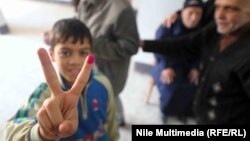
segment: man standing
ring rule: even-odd
[[[131,56],[137,53],[138,50],[139,38],[134,10],[127,0],[80,0],[77,11],[79,19],[85,23],[90,28],[93,39],[93,49],[92,51],[95,56],[97,68],[107,76],[111,82],[114,90],[114,94],[116,102],[118,121],[119,125],[123,126],[125,123],[122,104],[119,98],[119,94],[123,89],[125,85],[128,74],[129,65]]]
[[[194,103],[194,108],[197,118],[199,124],[250,124],[250,56],[249,58],[250,50],[250,4],[250,0],[215,0],[215,15],[214,15],[216,24],[213,23],[209,25],[203,30],[195,34],[180,38],[175,40],[167,39],[160,41],[145,41],[140,43],[145,52],[146,51],[164,53],[170,55],[186,57],[190,58],[197,57],[201,57],[201,72],[200,83]]]

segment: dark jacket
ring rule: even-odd
[[[215,0],[209,0],[204,4],[204,8],[202,9],[204,9],[202,21],[202,26],[205,26],[211,22],[212,22],[214,18],[215,4],[214,5]]]

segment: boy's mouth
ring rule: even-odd
[[[76,76],[80,73],[81,69],[69,69],[69,71],[72,75],[76,75]]]

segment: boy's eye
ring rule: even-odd
[[[87,53],[84,49],[84,51],[81,51],[81,56],[86,57],[88,55],[88,51]]]
[[[64,57],[67,57],[71,55],[71,53],[70,52],[66,50],[63,50],[59,52],[60,55]]]

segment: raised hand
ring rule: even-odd
[[[39,131],[40,137],[46,140],[54,140],[72,135],[77,130],[78,124],[78,115],[77,104],[82,91],[86,85],[88,81],[94,59],[93,55],[89,55],[86,59],[84,64],[78,76],[71,89],[67,91],[62,90],[57,76],[54,68],[46,50],[41,48],[38,51],[38,55],[41,63],[46,80],[51,92],[51,97],[45,100],[41,108],[37,114],[37,118],[39,125]]]
[[[171,27],[173,23],[175,23],[178,17],[178,14],[176,13],[174,13],[164,19],[163,23],[162,23],[165,27],[170,28]]]

